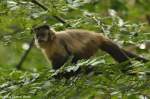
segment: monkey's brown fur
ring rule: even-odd
[[[135,59],[140,61],[147,62],[148,60],[132,53],[124,50],[119,47],[109,39],[101,34],[85,30],[79,30],[73,29],[64,31],[56,32],[50,29],[51,28],[47,25],[43,25],[33,29],[34,32],[36,33],[35,38],[35,42],[37,46],[41,48],[42,52],[44,53],[48,60],[50,60],[52,63],[53,69],[57,69],[61,67],[67,60],[70,57],[68,56],[73,56],[72,63],[77,63],[78,60],[83,59],[88,59],[88,58],[96,53],[98,49],[100,49],[106,52],[112,56],[116,61],[120,63],[122,62],[129,61],[129,65],[130,64],[129,57],[131,58],[135,58]]]

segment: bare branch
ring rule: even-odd
[[[35,4],[36,5],[37,5],[43,9],[43,10],[48,11],[50,10],[45,6],[43,5],[39,2],[35,0],[31,0],[31,2]],[[62,18],[58,16],[54,15],[52,15],[56,20],[62,23],[67,25],[69,27],[71,26]]]
[[[17,69],[21,69],[21,67],[27,56],[32,48],[34,44],[34,37],[30,42],[29,47],[25,52],[21,58],[19,62],[16,66]]]

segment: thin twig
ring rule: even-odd
[[[48,11],[50,10],[45,6],[36,0],[31,0],[31,2],[37,5],[43,9],[43,10]],[[65,24],[70,27],[70,26],[62,17],[54,15],[52,15],[55,19],[64,24]]]

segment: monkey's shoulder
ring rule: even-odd
[[[68,30],[56,32],[56,38],[57,36],[59,40],[59,38],[62,39],[75,39],[80,40],[83,39],[81,40],[90,39],[98,39],[96,38],[101,39],[105,38],[102,34],[102,33],[95,32],[86,30],[78,29],[66,29]]]
[[[55,33],[59,35],[60,33],[60,35],[63,34],[92,34],[90,35],[95,34],[97,33],[95,32],[81,29],[67,29],[63,31],[59,31]]]

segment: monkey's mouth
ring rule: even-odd
[[[38,41],[38,43],[44,43],[48,41],[47,38],[39,38]]]
[[[38,40],[38,42],[37,40],[38,44],[36,44],[42,48],[44,47],[46,42],[43,40]]]
[[[38,43],[44,43],[46,41],[44,40],[38,40]]]

